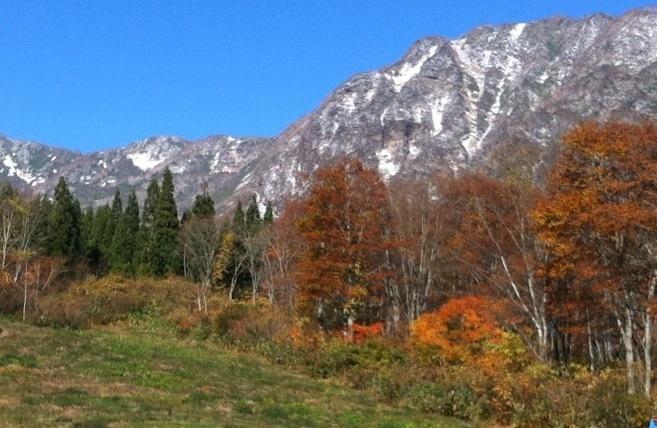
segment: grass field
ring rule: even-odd
[[[384,427],[465,426],[458,422],[382,405],[362,391],[355,391],[327,381],[316,380],[290,372],[254,356],[228,352],[208,343],[194,344],[142,329],[126,328],[81,331],[33,327],[0,319],[4,331],[0,337],[0,426],[63,426],[86,427],[121,426],[228,426],[341,426],[348,427],[371,426]]]

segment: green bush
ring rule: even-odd
[[[479,396],[469,385],[456,383],[452,384],[446,383],[417,383],[407,392],[407,399],[409,406],[421,411],[436,413],[447,416],[451,416],[467,420],[480,420],[488,415],[485,398]]]
[[[378,369],[383,366],[394,365],[403,365],[406,361],[406,355],[404,351],[398,347],[388,344],[381,340],[370,340],[362,344],[356,344],[346,343],[341,339],[335,339],[328,342],[322,347],[318,353],[318,358],[313,367],[316,373],[323,377],[328,377],[340,374],[344,374],[356,368],[365,369]]]

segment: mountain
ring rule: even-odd
[[[195,194],[199,192],[204,181],[208,182],[217,201],[226,199],[239,189],[240,183],[262,156],[263,150],[273,140],[265,138],[236,138],[228,136],[213,136],[197,141],[189,141],[178,137],[168,136],[152,137],[115,150],[83,154],[52,148],[32,142],[23,142],[0,136],[0,178],[18,186],[30,188],[34,193],[49,192],[54,188],[59,176],[65,177],[71,189],[84,205],[105,203],[110,202],[116,188],[120,188],[125,193],[130,187],[136,187],[138,196],[143,197],[149,181],[160,174],[165,167],[169,167],[173,173],[178,194],[183,206],[189,206]]]
[[[168,136],[149,138],[120,149],[86,155],[0,137],[0,176],[38,191],[51,191],[58,176],[63,174],[83,203],[108,202],[115,187],[136,186],[142,195],[148,180],[168,165],[172,170],[183,206],[188,205],[203,181],[207,181],[216,200],[225,205],[250,192],[257,192],[262,199],[281,200],[287,195],[303,192],[310,172],[340,156],[355,155],[368,165],[377,168],[385,179],[424,177],[436,170],[482,168],[492,174],[505,174],[518,169],[539,179],[553,156],[561,134],[581,120],[615,118],[633,120],[657,117],[657,9],[640,9],[615,17],[598,14],[579,20],[558,17],[529,23],[480,27],[454,41],[434,36],[417,41],[400,61],[388,67],[354,76],[330,94],[318,109],[294,123],[280,135],[272,138],[239,138],[219,136],[193,141]]]

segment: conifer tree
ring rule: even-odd
[[[191,209],[185,209],[182,214],[180,221],[181,227],[192,219],[192,213]]]
[[[245,215],[246,228],[250,232],[256,232],[261,223],[260,213],[257,201],[257,198],[255,194],[253,194]]]
[[[134,274],[135,271],[136,247],[139,229],[139,208],[136,195],[134,189],[130,194],[128,199],[126,208],[118,223],[115,231],[111,249],[111,267],[113,271],[120,272],[126,274]]]
[[[83,215],[80,203],[77,198],[73,198],[73,212],[72,210],[73,218],[73,224],[76,225],[77,230],[77,234],[75,238],[75,242],[73,247],[74,251],[73,257],[76,258],[80,257],[84,255],[84,244],[82,232],[82,217]]]
[[[105,231],[110,227],[112,213],[109,205],[106,204],[99,207],[95,212],[93,226],[89,245],[87,249],[87,258],[90,265],[95,271],[97,276],[104,274],[107,266],[110,247],[106,245],[106,236],[109,234]]]
[[[245,214],[242,205],[241,201],[238,201],[233,217],[233,227],[234,231],[241,233],[245,226]]]
[[[274,219],[273,214],[273,206],[270,200],[268,203],[267,201],[266,209],[263,218],[263,223],[266,224],[272,224]]]
[[[160,193],[155,210],[154,221],[154,239],[153,256],[151,261],[153,275],[162,276],[174,271],[178,260],[176,251],[179,225],[176,203],[174,195],[174,187],[172,174],[168,168],[166,168],[163,175]]]
[[[136,252],[137,252],[137,269],[140,274],[152,274],[152,265],[154,238],[154,226],[155,210],[160,194],[160,186],[155,176],[149,184],[143,206]]]
[[[191,212],[192,216],[196,218],[212,218],[216,213],[213,199],[209,195],[207,191],[200,194],[196,195],[194,203]]]
[[[84,211],[82,215],[81,224],[81,231],[82,253],[86,255],[87,251],[91,244],[93,239],[94,213],[92,207],[87,207]]]
[[[37,215],[38,219],[34,234],[33,240],[35,248],[44,253],[49,253],[48,245],[49,233],[49,223],[48,219],[53,205],[49,198],[45,195],[37,201]]]
[[[48,216],[48,234],[47,243],[48,253],[53,256],[66,258],[70,260],[74,259],[77,255],[79,251],[80,227],[80,218],[76,211],[75,201],[71,195],[64,178],[60,178],[55,190],[53,205]]]
[[[111,212],[110,219],[106,226],[105,233],[103,240],[103,245],[106,256],[110,257],[109,256],[111,252],[111,248],[114,237],[114,233],[123,212],[120,191],[117,187],[111,207]]]

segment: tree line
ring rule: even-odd
[[[307,193],[280,206],[275,219],[272,203],[262,207],[254,194],[244,208],[240,201],[230,215],[218,216],[206,186],[202,188],[192,207],[179,218],[171,172],[165,169],[161,182],[151,181],[141,210],[134,191],[129,193],[125,208],[118,189],[113,204],[83,211],[61,179],[52,198],[21,198],[7,185],[1,191],[0,269],[6,286],[23,290],[23,312],[60,272],[81,269],[99,277],[110,272],[133,276],[183,275],[195,289],[195,310],[207,314],[211,295],[222,294],[228,299],[265,299],[318,329],[352,334],[359,326],[384,323],[386,335],[403,336],[414,330],[423,337],[441,337],[437,342],[481,340],[493,324],[521,339],[537,360],[558,365],[580,362],[595,371],[622,363],[626,370],[628,392],[650,394],[652,386],[655,292],[657,285],[657,126],[647,123],[584,123],[567,134],[547,181],[537,186],[530,176],[514,175],[495,177],[475,172],[437,174],[428,180],[384,182],[377,172],[348,157],[320,169],[310,178]]]

